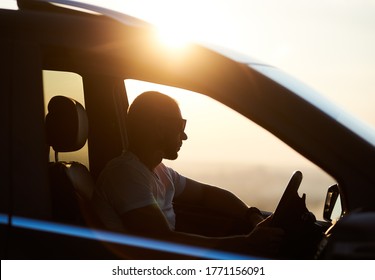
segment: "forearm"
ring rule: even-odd
[[[202,192],[202,195],[198,203],[203,206],[207,208],[221,212],[225,212],[227,214],[237,217],[241,218],[245,218],[248,207],[241,199],[234,194],[224,189],[219,188],[214,186],[205,185]]]
[[[255,208],[249,211],[249,208],[243,201],[230,191],[198,182],[187,178],[185,190],[176,200],[178,202],[190,204],[220,213],[227,217],[231,217],[239,221],[242,221],[249,224],[252,228],[257,224],[263,220],[261,213]]]
[[[271,257],[277,253],[283,233],[280,229],[272,228],[261,228],[257,227],[248,235],[242,235],[223,237],[207,237],[184,233],[174,232],[161,238],[171,242],[180,243],[193,246],[201,247],[213,250],[227,251],[245,255],[254,255],[262,257]]]
[[[226,190],[211,186],[205,190],[202,203],[211,209],[224,212],[228,215],[238,218],[250,223],[252,227],[254,227],[263,220],[261,213],[257,208],[253,207],[250,209],[242,200],[232,193]]]
[[[228,251],[245,254],[250,254],[253,252],[249,246],[246,246],[248,242],[246,236],[241,236],[219,237],[209,237],[187,233],[172,231],[168,234],[163,236],[159,236],[158,238],[171,242],[189,245],[191,246],[202,247],[214,250],[219,250]]]
[[[171,229],[164,215],[156,205],[149,205],[135,210],[126,212],[121,216],[126,230],[126,233],[154,239],[200,247],[216,250],[221,250],[235,252],[245,254],[262,254],[262,245],[270,240],[270,230],[263,231],[266,227],[257,227],[247,235],[240,235],[225,237],[208,237],[175,231]],[[258,229],[264,229],[261,231]]]
[[[267,218],[257,225],[249,234],[245,235],[224,237],[210,238],[194,235],[174,232],[170,238],[176,242],[220,250],[235,252],[240,254],[255,255],[263,257],[275,257],[277,254],[284,237],[284,231],[279,228],[270,227],[271,218]]]

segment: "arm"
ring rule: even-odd
[[[227,190],[205,184],[186,178],[186,185],[184,190],[179,196],[175,198],[175,202],[185,203],[200,206],[220,212],[235,217],[242,218],[245,220],[247,220],[254,226],[263,220],[263,217],[255,211],[256,212],[251,213],[251,212],[246,204],[234,194]]]
[[[244,236],[235,236],[215,238],[206,237],[198,235],[176,232],[170,229],[166,220],[162,212],[156,204],[143,207],[125,213],[121,216],[126,229],[129,233],[162,240],[190,245],[222,250],[227,250],[240,253],[263,255],[264,256],[271,256],[276,253],[281,239],[282,233],[279,229],[259,226],[248,235]],[[269,246],[269,244],[274,244],[274,246]]]
[[[203,236],[179,232],[170,229],[168,222],[159,207],[155,204],[132,210],[121,215],[124,226],[128,233],[172,242],[188,244],[189,245],[213,248],[220,249],[241,248],[244,243],[245,245],[246,236],[234,236],[230,238],[211,238]]]

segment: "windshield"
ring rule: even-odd
[[[360,136],[375,147],[375,131],[367,125],[335,105],[326,98],[314,90],[282,71],[276,68],[259,64],[257,65],[248,65],[252,68],[282,85],[318,108],[334,119]]]

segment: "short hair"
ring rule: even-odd
[[[128,111],[127,120],[128,140],[131,145],[137,142],[148,140],[152,135],[151,133],[154,131],[156,122],[164,117],[173,116],[180,111],[177,101],[166,95],[156,91],[148,91],[137,96],[129,107]]]

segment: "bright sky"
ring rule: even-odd
[[[89,2],[112,7],[155,24],[174,33],[224,46],[261,60],[284,70],[316,89],[330,99],[375,127],[375,116],[373,112],[375,81],[375,0],[318,0],[314,1],[304,0],[295,1],[291,0],[193,0],[185,1],[163,0],[111,0],[107,1],[91,0]]]

